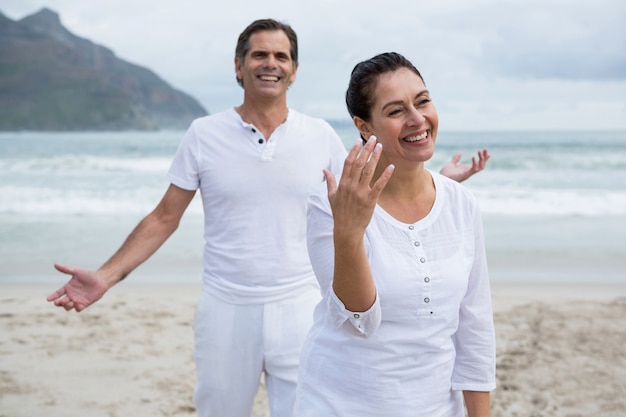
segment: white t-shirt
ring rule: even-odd
[[[378,206],[366,231],[364,240],[377,291],[376,301],[368,311],[360,313],[347,311],[332,289],[334,257],[332,216],[325,189],[310,196],[308,222],[308,243],[311,259],[324,299],[315,310],[315,322],[302,351],[295,416],[413,417],[428,416],[463,417],[462,390],[491,391],[495,386],[495,340],[490,291],[481,220],[477,203],[468,190],[452,180],[431,172],[436,188],[435,202],[429,214],[415,224],[401,223]]]
[[[172,162],[168,175],[172,184],[187,190],[200,189],[205,217],[203,282],[205,290],[225,301],[235,303],[262,303],[276,301],[317,285],[308,256],[306,245],[306,210],[308,194],[323,182],[323,168],[340,173],[346,154],[346,149],[337,134],[327,122],[301,114],[291,109],[285,122],[266,139],[253,125],[244,122],[234,108],[223,112],[194,120],[182,140]]]

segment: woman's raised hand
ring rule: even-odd
[[[333,174],[325,169],[324,173],[327,183],[328,195],[334,219],[336,234],[340,229],[349,232],[360,231],[361,237],[370,221],[380,194],[391,177],[394,168],[393,164],[386,167],[380,176],[372,183],[376,168],[382,152],[382,145],[378,143],[375,136],[371,136],[364,146],[359,143],[355,144],[350,151],[344,163],[343,172],[338,184]]]

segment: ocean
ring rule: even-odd
[[[464,163],[481,148],[488,147],[491,157],[486,169],[464,183],[478,198],[483,216],[491,276],[493,282],[519,282],[626,283],[626,132],[442,132],[438,134],[435,157],[426,166],[437,171],[457,150],[462,151]],[[166,173],[183,131],[156,132],[0,133],[0,283],[50,283],[52,287],[66,279],[52,268],[54,262],[96,269],[116,250],[139,220],[157,204],[168,185]],[[202,208],[198,195],[186,213],[179,229],[151,259],[135,271],[128,279],[139,283],[162,282],[200,282],[202,248]],[[351,124],[332,122],[347,148],[359,138]]]

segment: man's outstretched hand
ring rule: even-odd
[[[459,162],[461,159],[461,152],[456,152],[455,154],[449,162],[441,168],[440,173],[445,176],[457,181],[461,182],[469,178],[476,173],[484,169],[490,156],[487,149],[478,151],[478,160],[476,157],[472,157],[472,163],[460,164]]]
[[[66,274],[71,275],[71,279],[61,288],[47,297],[47,301],[52,302],[57,306],[65,308],[68,311],[74,309],[78,312],[83,310],[100,299],[109,288],[105,281],[100,277],[96,271],[87,270],[55,264],[55,268],[59,271]]]

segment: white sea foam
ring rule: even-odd
[[[43,216],[48,215],[66,215],[117,214],[125,215],[130,214],[147,214],[156,206],[165,190],[164,188],[139,188],[119,191],[111,190],[99,190],[55,189],[7,186],[9,187],[0,187],[0,193],[4,196],[0,202],[0,214],[11,214]],[[193,201],[187,211],[193,213],[202,213],[202,208],[199,201]]]
[[[542,190],[532,189],[528,190],[514,189],[491,189],[489,190],[478,190],[474,193],[479,201],[481,207],[481,211],[485,214],[512,215],[539,215],[562,216],[580,215],[587,216],[626,215],[626,191],[568,190]]]
[[[31,214],[35,215],[56,214],[90,214],[147,213],[157,204],[165,190],[163,186],[153,187],[139,187],[131,189],[76,189],[66,188],[62,189],[8,186],[0,186],[0,192],[3,197],[0,201],[0,213],[9,214]],[[521,215],[544,215],[557,216],[580,215],[587,216],[626,215],[626,191],[560,190],[508,189],[482,189],[474,191],[484,214]],[[201,206],[194,204],[187,211],[202,212]]]
[[[144,157],[140,158],[104,157],[93,155],[69,155],[60,155],[62,156],[9,159],[0,159],[0,171],[5,174],[20,175],[51,174],[55,175],[72,174],[79,175],[89,172],[98,172],[102,173],[111,172],[127,172],[150,173],[158,174],[167,172],[171,161],[171,157]]]

